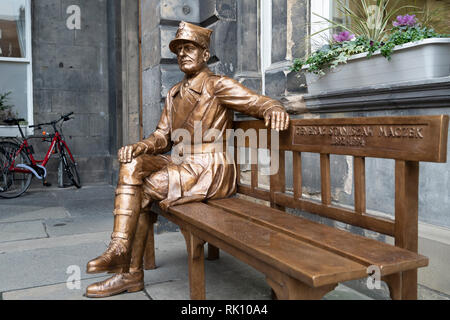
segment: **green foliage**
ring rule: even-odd
[[[349,4],[341,0],[336,0],[340,12],[352,22],[348,25],[335,22],[315,14],[328,22],[330,26],[311,35],[313,36],[329,29],[340,30],[346,30],[356,36],[354,40],[339,39],[339,35],[335,40],[324,46],[305,59],[295,59],[291,70],[299,72],[303,66],[307,65],[306,71],[320,75],[324,75],[326,71],[334,69],[340,64],[346,63],[353,54],[366,53],[369,59],[377,50],[390,61],[395,46],[435,37],[449,37],[449,34],[438,34],[431,25],[442,19],[438,18],[437,9],[432,10],[428,5],[421,9],[412,5],[401,6],[401,0],[350,0]],[[398,16],[393,28],[391,23],[397,14],[406,11],[417,14],[421,16],[421,23],[417,23],[416,15]]]
[[[384,57],[390,60],[395,46],[430,38],[443,37],[447,37],[450,35],[440,34],[436,33],[433,29],[418,25],[414,26],[408,26],[394,27],[389,35],[388,34],[385,41],[380,41],[372,40],[365,36],[358,36],[355,40],[340,42],[335,42],[323,47],[304,60],[296,58],[290,70],[300,72],[303,66],[308,65],[306,70],[315,74],[324,75],[326,71],[336,68],[339,64],[346,63],[349,57],[355,54],[367,52],[367,58],[370,58],[378,49]]]
[[[11,93],[12,92],[7,92],[3,94],[0,94],[0,110],[4,110],[12,108],[12,105],[8,105],[7,102],[9,99],[9,97],[8,97]]]
[[[348,25],[336,22],[314,13],[313,14],[327,21],[330,25],[330,27],[319,31],[314,34],[317,34],[329,29],[344,29],[356,35],[365,37],[374,41],[381,41],[385,40],[387,29],[390,21],[402,10],[418,9],[418,7],[408,5],[404,6],[400,6],[400,0],[350,0],[348,6],[343,0],[336,0],[337,4],[337,10],[342,13],[342,15],[348,18],[352,22]]]

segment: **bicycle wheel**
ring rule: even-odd
[[[81,183],[79,175],[77,168],[77,165],[72,159],[64,146],[61,146],[61,159],[63,162],[64,170],[67,176],[77,188],[81,188]]]
[[[31,165],[31,162],[27,154],[22,150],[19,154],[17,153],[20,148],[18,144],[7,142],[1,142],[0,145],[0,197],[5,198],[15,198],[26,192],[30,185],[33,176],[31,172],[20,172],[9,170],[13,162],[15,169],[17,165],[22,164]]]

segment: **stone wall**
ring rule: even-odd
[[[293,58],[303,57],[306,52],[305,40],[309,32],[308,28],[304,28],[309,20],[308,10],[309,6],[309,1],[304,0],[300,1],[290,0],[272,0],[272,35],[271,64],[265,73],[265,93],[269,96],[278,98],[282,100],[287,96],[291,94],[305,92],[305,88],[300,85],[305,81],[303,77],[298,78],[296,74],[289,71]]]
[[[109,117],[108,104],[109,98],[108,71],[108,37],[107,0],[41,0],[32,2],[32,37],[34,104],[34,115],[35,123],[46,122],[56,119],[62,114],[74,111],[74,120],[65,123],[63,129],[66,140],[78,163],[83,184],[110,181]],[[81,30],[68,30],[66,23],[70,15],[65,12],[70,5],[78,5],[81,10]],[[49,181],[56,184],[56,169],[58,161],[54,159],[50,164]],[[41,153],[49,145],[36,141],[35,147]]]

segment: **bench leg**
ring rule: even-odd
[[[205,284],[204,261],[204,241],[185,230],[181,230],[182,233],[185,239],[188,253],[188,271],[189,275],[190,295],[191,300],[206,300],[205,289]]]
[[[417,269],[411,270],[386,276],[382,279],[387,283],[390,291],[390,295],[392,300],[417,300],[418,297],[417,292]]]
[[[333,290],[338,285],[336,284],[328,285],[320,287],[315,288],[307,285],[303,283],[296,279],[290,277],[284,274],[279,280],[280,281],[275,281],[270,278],[266,278],[267,283],[271,286],[272,290],[272,296],[279,300],[317,300],[321,299],[324,295]]]
[[[207,248],[208,248],[207,260],[215,260],[219,259],[220,253],[219,248],[218,248],[214,246],[209,243],[208,244]]]
[[[402,298],[402,293],[401,295],[402,288],[401,273],[397,273],[389,275],[383,277],[382,280],[385,281],[389,288],[390,296],[392,300],[401,300]]]
[[[418,279],[417,269],[413,270],[407,271],[406,272],[402,272],[402,300],[417,300],[418,296],[417,289],[418,291],[417,284],[417,277]]]
[[[155,255],[154,234],[154,224],[156,223],[157,219],[157,214],[156,214],[152,212],[145,213],[150,215],[150,224],[151,224],[148,231],[147,239],[144,256],[144,269],[147,270],[151,270],[156,268],[155,259]]]

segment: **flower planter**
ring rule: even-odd
[[[380,54],[379,51],[375,52],[371,58],[367,60],[367,53],[358,54],[349,58],[346,64],[341,64],[332,71],[327,72],[324,76],[319,76],[305,71],[309,94],[314,95],[331,91],[374,86],[384,84],[395,83],[418,80],[424,80],[449,76],[450,72],[450,38],[431,38],[415,42],[405,44],[395,47],[390,61]]]

